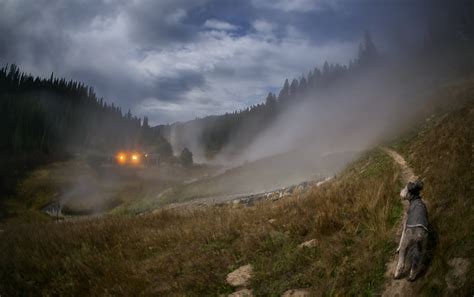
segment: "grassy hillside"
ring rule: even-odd
[[[254,289],[257,294],[266,295],[278,294],[293,287],[313,287],[319,290],[352,293],[375,292],[383,279],[384,264],[390,248],[395,245],[389,241],[400,209],[396,196],[399,185],[397,169],[388,157],[376,150],[347,169],[338,181],[313,191],[305,198],[293,198],[273,204],[261,204],[254,208],[212,208],[187,212],[166,211],[150,216],[108,218],[77,222],[13,225],[3,226],[0,261],[2,266],[0,291],[10,294],[19,290],[30,293],[39,290],[46,294],[85,295],[119,294],[129,295],[138,290],[149,294],[168,295],[215,295],[232,291],[225,283],[226,274],[241,264],[252,263],[255,267]],[[300,250],[296,247],[304,240],[318,239],[318,248]],[[365,251],[361,257],[356,253]],[[269,223],[272,218],[277,221]]]
[[[214,207],[185,210],[174,209],[143,216],[117,216],[71,222],[56,223],[50,222],[0,225],[0,295],[115,295],[130,296],[140,292],[144,295],[171,296],[216,296],[234,291],[225,281],[227,273],[242,265],[250,263],[254,268],[251,286],[256,296],[277,296],[289,289],[309,287],[316,296],[378,295],[383,289],[385,265],[394,251],[397,243],[396,232],[402,209],[398,196],[402,184],[399,168],[381,149],[374,149],[349,166],[332,181],[303,195],[297,195],[274,202],[262,202],[253,207]],[[412,131],[392,145],[408,159],[416,174],[425,180],[424,196],[429,203],[430,218],[439,238],[430,270],[415,283],[415,291],[422,295],[433,296],[448,294],[445,278],[450,272],[449,260],[456,257],[474,260],[474,240],[471,229],[474,225],[472,160],[474,107],[474,84],[466,83],[444,89],[437,95],[450,105],[427,111],[430,119]],[[466,282],[450,294],[458,296],[472,294],[474,279],[472,264]],[[317,245],[311,248],[298,248],[299,243],[315,238]]]
[[[432,265],[424,277],[417,282],[416,286],[424,296],[435,296],[442,295],[447,289],[445,278],[454,272],[448,263],[454,258],[462,258],[470,261],[471,267],[466,276],[466,284],[457,291],[449,292],[454,296],[469,296],[474,292],[474,231],[474,225],[474,165],[473,161],[474,153],[474,84],[470,82],[458,84],[445,88],[435,96],[447,105],[430,110],[430,114],[422,124],[394,145],[404,156],[415,171],[425,182],[423,197],[428,202],[430,221],[437,234],[438,242],[434,252]]]

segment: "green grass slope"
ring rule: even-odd
[[[169,295],[208,296],[231,292],[231,288],[224,283],[226,274],[242,264],[251,263],[256,267],[252,285],[257,295],[276,295],[294,287],[311,287],[321,291],[359,294],[375,292],[383,280],[384,263],[393,244],[390,240],[400,208],[396,194],[399,187],[397,168],[383,152],[375,151],[347,169],[338,181],[310,192],[309,197],[295,197],[276,203],[263,203],[254,208],[212,208],[190,211],[164,211],[156,215],[108,218],[74,222],[13,225],[2,226],[0,247],[1,252],[0,293],[10,294],[39,292],[45,295],[132,295],[136,292],[142,292],[146,295]],[[298,244],[309,239],[316,239],[319,243],[317,248],[297,249]]]
[[[456,257],[468,260],[471,264],[464,280],[460,279],[453,281],[460,286],[450,291],[448,295],[455,296],[470,296],[474,291],[474,192],[474,84],[470,82],[453,85],[445,88],[435,96],[447,105],[434,109],[422,124],[398,142],[395,146],[404,156],[417,175],[425,182],[423,197],[429,203],[428,208],[430,221],[437,235],[438,241],[434,250],[433,259],[429,271],[415,284],[419,294],[425,296],[440,296],[446,294],[447,288],[446,278],[451,278],[454,271],[449,262]]]
[[[79,221],[68,221],[60,223],[46,222],[0,225],[0,295],[124,296],[137,295],[172,296],[216,296],[232,292],[233,288],[226,284],[226,275],[237,267],[250,263],[255,268],[250,286],[256,296],[277,296],[289,289],[308,288],[317,296],[371,296],[380,294],[383,290],[385,265],[396,248],[397,240],[395,236],[402,210],[398,194],[402,185],[400,169],[381,149],[374,149],[350,165],[333,180],[305,194],[296,195],[274,202],[262,202],[253,207],[213,207],[188,210],[173,209],[142,216],[117,216]],[[439,238],[430,268],[414,285],[417,294],[429,296],[444,295],[462,296],[473,293],[473,266],[465,275],[466,281],[454,291],[447,292],[446,276],[450,274],[449,260],[456,257],[472,260],[474,239],[472,233],[474,214],[472,207],[472,158],[473,96],[474,84],[466,83],[445,89],[439,94],[449,105],[428,113],[431,119],[392,145],[408,159],[416,174],[425,180],[424,196],[429,203],[430,218]],[[316,247],[299,249],[299,243],[315,238]]]

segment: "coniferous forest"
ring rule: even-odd
[[[166,157],[171,156],[171,149],[169,143],[148,125],[148,121],[146,117],[142,120],[132,115],[130,111],[124,114],[121,109],[113,104],[106,104],[103,98],[97,98],[93,89],[79,82],[54,77],[53,73],[49,79],[41,78],[24,73],[15,65],[9,65],[0,69],[0,115],[1,121],[0,156],[2,182],[0,190],[10,190],[14,182],[19,175],[37,165],[67,158],[77,155],[94,153],[102,158],[110,157],[119,149],[132,149],[150,147]]]
[[[234,152],[240,150],[257,138],[260,132],[273,124],[275,119],[285,110],[303,100],[320,100],[324,98],[324,93],[332,88],[343,87],[353,80],[377,69],[383,73],[392,72],[408,83],[414,80],[424,83],[437,84],[443,79],[469,76],[474,72],[473,39],[473,27],[468,24],[460,27],[445,27],[441,31],[433,29],[434,34],[426,36],[421,45],[410,51],[406,51],[405,56],[394,59],[388,55],[380,53],[369,31],[364,32],[355,58],[346,65],[342,64],[325,62],[320,68],[316,67],[307,73],[291,80],[285,79],[282,87],[277,94],[271,92],[264,98],[260,104],[253,105],[241,110],[222,115],[200,118],[187,122],[156,126],[159,133],[169,139],[178,151],[197,142],[207,158],[213,158],[231,141]]]
[[[363,35],[356,58],[344,65],[325,62],[321,68],[316,67],[308,73],[292,80],[286,79],[278,95],[270,92],[262,103],[222,115],[214,115],[189,121],[151,127],[146,117],[142,119],[132,115],[130,111],[124,113],[121,108],[97,96],[92,88],[80,82],[57,77],[41,78],[23,72],[15,65],[7,65],[0,69],[0,94],[1,132],[0,147],[3,176],[2,189],[8,188],[18,175],[36,165],[70,157],[76,154],[89,154],[93,152],[102,156],[109,156],[120,149],[138,149],[151,148],[152,152],[167,158],[178,154],[185,148],[196,149],[192,143],[197,144],[206,158],[212,158],[231,142],[234,150],[240,150],[253,141],[267,127],[271,126],[281,113],[299,101],[318,98],[318,94],[387,62],[387,57],[380,54],[369,32],[367,30]],[[471,39],[461,38],[448,29],[444,35],[427,36],[420,48],[410,54],[410,59],[417,62],[407,73],[416,69],[418,77],[429,78],[430,72],[447,75],[468,75],[474,68],[472,62]],[[452,59],[443,64],[443,57]],[[468,27],[465,31],[472,34]],[[447,69],[442,65],[451,65]]]
[[[360,73],[377,64],[379,58],[379,54],[370,33],[366,31],[359,46],[359,51],[356,58],[347,65],[335,64],[326,61],[321,68],[316,67],[307,74],[291,80],[286,79],[280,91],[276,94],[270,92],[262,103],[250,106],[245,109],[217,116],[210,116],[183,123],[177,123],[170,125],[162,125],[155,127],[160,133],[169,139],[174,138],[176,142],[174,145],[181,149],[189,145],[186,141],[196,136],[198,143],[202,144],[206,156],[211,158],[222,150],[224,146],[232,140],[238,139],[239,143],[233,143],[236,149],[242,148],[256,138],[258,133],[271,125],[276,118],[291,105],[295,105],[299,101],[304,100],[308,96],[324,91],[336,83],[355,74]]]

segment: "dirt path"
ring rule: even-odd
[[[414,292],[412,286],[410,282],[404,279],[397,280],[393,279],[393,277],[396,267],[398,258],[398,254],[396,254],[392,256],[392,259],[387,264],[386,269],[385,276],[388,280],[385,285],[384,291],[382,295],[387,297],[392,296],[402,297],[405,296],[413,296]],[[413,181],[417,178],[412,169],[408,166],[406,161],[400,154],[393,150],[385,147],[384,150],[400,167],[402,172],[402,176],[405,184],[409,182],[409,181]],[[408,205],[408,201],[402,200],[403,208],[403,216],[399,223],[396,240],[398,241],[400,237],[403,230],[403,222],[405,222]]]
[[[416,177],[412,169],[408,166],[406,161],[405,160],[400,154],[393,150],[385,147],[386,148],[383,148],[386,153],[391,156],[396,163],[401,167],[402,171],[402,175],[405,183],[407,183],[416,179]]]

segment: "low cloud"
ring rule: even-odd
[[[227,31],[233,31],[238,30],[239,27],[223,21],[221,21],[214,19],[209,19],[211,20],[206,20],[205,24],[204,22],[204,27],[210,29],[220,30]]]
[[[277,27],[276,25],[267,21],[259,19],[257,19],[257,20],[252,23],[254,24],[252,24],[256,31],[259,32],[267,34],[272,33]]]
[[[323,10],[337,8],[338,0],[253,0],[254,6],[281,10],[287,12],[306,12],[316,10]]]

